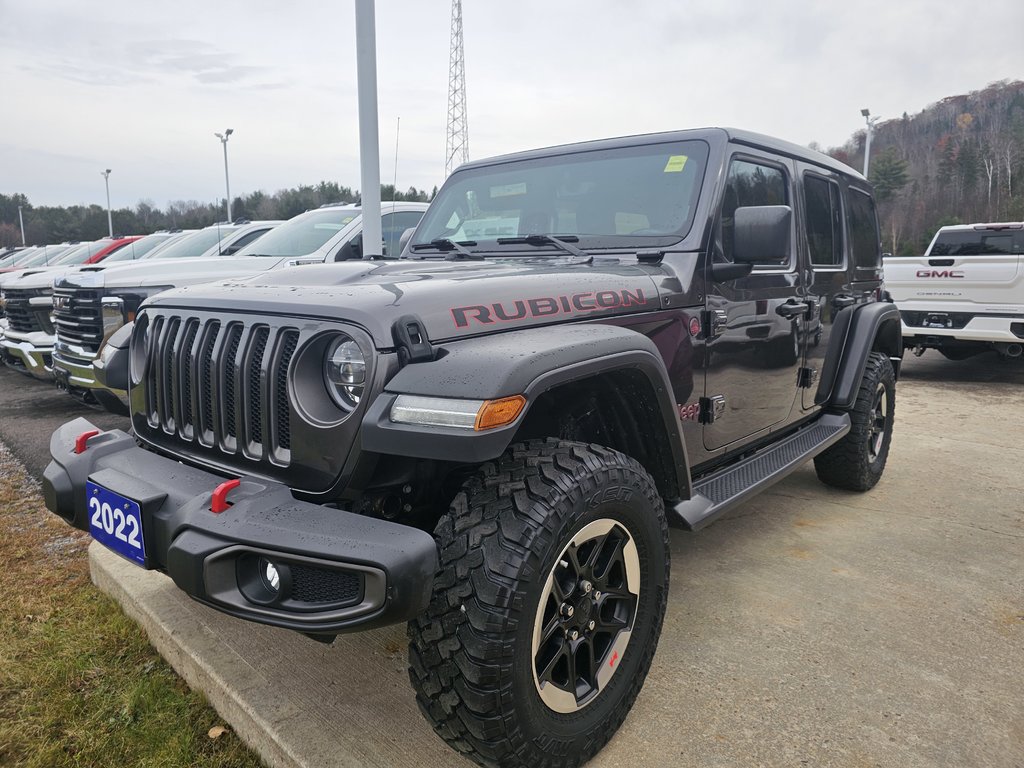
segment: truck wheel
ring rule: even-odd
[[[652,479],[636,461],[610,449],[548,438],[513,445],[499,460],[485,464],[468,479],[435,529],[441,563],[428,612],[408,624],[410,675],[421,711],[447,744],[482,765],[564,768],[583,764],[606,743],[626,717],[647,675],[660,633],[667,599],[669,568],[668,533],[662,501]]]
[[[815,469],[820,480],[826,484],[847,490],[864,491],[871,489],[881,477],[888,455],[893,427],[895,400],[895,376],[889,358],[883,354],[872,351],[868,358],[856,402],[850,413],[852,425],[850,432],[840,441],[814,458]]]

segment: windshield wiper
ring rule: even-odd
[[[477,241],[454,241],[448,238],[437,238],[427,243],[420,243],[410,246],[410,250],[415,251],[426,248],[431,247],[442,252],[446,251],[453,252],[446,256],[446,260],[483,260],[483,256],[474,253],[463,246],[477,246]]]
[[[509,244],[525,244],[537,246],[551,244],[557,246],[574,257],[573,263],[589,263],[593,261],[593,256],[570,243],[580,241],[577,235],[566,235],[558,237],[548,234],[530,234],[525,236],[498,238],[496,242],[500,245]]]

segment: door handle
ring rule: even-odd
[[[779,315],[785,318],[790,319],[807,314],[811,306],[806,302],[800,302],[789,301],[777,307],[775,311]]]
[[[846,308],[852,306],[857,303],[857,298],[849,295],[838,295],[833,298],[832,303],[835,308],[840,309]]]

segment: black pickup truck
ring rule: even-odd
[[[225,613],[330,640],[337,633],[408,621],[410,675],[423,711],[441,737],[481,765],[576,766],[595,754],[621,724],[643,684],[658,640],[669,593],[669,523],[697,530],[811,459],[824,483],[863,492],[879,481],[888,453],[902,344],[898,311],[882,298],[881,252],[871,188],[858,173],[820,153],[741,130],[703,129],[623,138],[550,148],[470,163],[450,176],[406,244],[402,257],[283,269],[253,279],[167,291],[145,302],[133,326],[116,333],[103,357],[106,384],[129,389],[133,432],[100,432],[80,418],[53,435],[44,491],[49,509],[142,567],[164,571],[189,595]]]

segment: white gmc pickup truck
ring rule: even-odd
[[[924,255],[919,257],[886,257],[884,263],[886,288],[901,311],[904,348],[913,348],[917,355],[932,347],[951,360],[961,360],[993,348],[1003,357],[1019,359],[1024,351],[1024,223],[982,223],[942,227],[936,234]]]

